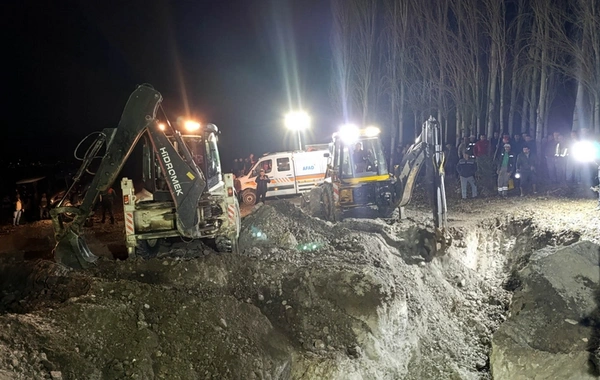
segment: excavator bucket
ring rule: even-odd
[[[69,228],[64,235],[58,241],[53,251],[55,259],[55,261],[72,268],[77,269],[84,269],[89,267],[97,261],[98,257],[91,252],[83,237],[77,234]]]

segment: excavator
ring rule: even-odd
[[[390,171],[386,162],[381,142],[380,129],[373,126],[362,128],[352,125],[344,125],[333,136],[330,145],[330,156],[325,181],[320,192],[321,215],[332,222],[341,221],[346,213],[354,209],[375,208],[382,219],[391,217],[395,209],[400,208],[400,218],[404,217],[404,207],[410,202],[417,177],[422,167],[426,166],[428,185],[432,186],[433,205],[433,214],[436,227],[440,232],[446,228],[447,219],[446,215],[447,209],[444,182],[444,155],[442,149],[439,123],[431,116],[422,126],[421,134],[417,137],[414,144],[410,147],[399,165]]]
[[[138,255],[147,258],[157,254],[161,242],[171,239],[190,241],[194,239],[210,240],[221,252],[236,252],[241,223],[239,205],[234,189],[233,174],[222,174],[217,143],[218,128],[213,124],[202,126],[197,123],[193,124],[193,133],[183,134],[169,123],[163,124],[157,118],[157,112],[161,107],[162,95],[147,83],[140,86],[130,95],[117,128],[105,128],[88,148],[70,186],[56,207],[51,210],[56,245],[53,252],[57,262],[76,269],[87,268],[94,264],[98,258],[89,248],[83,236],[86,223],[94,213],[94,208],[100,196],[111,187],[140,140],[143,140],[143,191],[136,193],[132,179],[122,178],[126,243],[130,257]],[[65,205],[72,191],[77,188],[86,172],[94,175],[81,203],[77,206]],[[92,162],[101,159],[94,173],[90,170]]]

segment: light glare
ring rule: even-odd
[[[306,112],[302,111],[292,112],[288,113],[285,117],[285,125],[288,129],[296,131],[304,130],[310,127],[311,122],[311,118]]]
[[[599,147],[590,141],[579,141],[574,144],[573,151],[571,153],[576,160],[582,162],[594,162],[598,158],[599,154]]]
[[[380,134],[380,130],[378,127],[372,126],[368,126],[365,130],[365,135],[368,137],[374,137]]]
[[[200,125],[198,122],[191,120],[187,120],[184,125],[186,130],[190,131],[195,131],[199,129],[200,129]]]
[[[359,130],[357,126],[353,124],[345,124],[340,127],[340,129],[339,134],[341,138],[346,144],[350,144],[358,140],[359,136]]]

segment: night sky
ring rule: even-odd
[[[90,132],[116,126],[128,97],[138,84],[149,83],[163,94],[165,109],[171,119],[189,114],[203,122],[214,122],[221,130],[221,150],[225,159],[256,153],[294,148],[298,141],[283,128],[283,116],[291,108],[304,107],[313,117],[312,136],[307,136],[307,142],[326,142],[334,128],[329,99],[331,60],[330,38],[331,20],[329,1],[323,0],[157,0],[153,1],[131,0],[117,2],[63,0],[59,1],[11,1],[12,5],[4,5],[5,25],[10,35],[4,48],[4,61],[10,68],[4,72],[9,84],[6,94],[5,127],[11,134],[2,139],[2,158],[21,156],[38,159],[70,156],[78,141]]]

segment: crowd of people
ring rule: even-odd
[[[531,193],[536,193],[539,182],[543,179],[545,184],[549,186],[567,186],[576,185],[591,186],[596,176],[596,170],[592,165],[577,161],[573,154],[575,144],[579,141],[585,139],[589,140],[594,138],[584,129],[578,132],[573,130],[567,139],[560,132],[554,132],[541,140],[541,155],[537,153],[538,146],[536,140],[527,133],[510,135],[497,132],[490,138],[484,134],[479,134],[479,139],[474,135],[463,138],[458,146],[448,143],[445,148],[445,173],[448,178],[459,178],[461,185],[461,195],[463,199],[467,199],[467,187],[470,186],[474,198],[478,196],[476,180],[479,164],[491,165],[496,171],[498,196],[506,197],[513,188],[518,189],[521,197]]]
[[[51,204],[50,199],[45,192],[42,193],[29,191],[25,186],[16,189],[12,197],[7,195],[2,200],[2,214],[10,215],[13,227],[28,223],[41,220],[50,219],[50,212]],[[107,215],[111,224],[115,224],[114,208],[114,204],[116,200],[116,193],[112,187],[99,195],[98,203],[94,206],[94,212],[99,206],[102,216],[101,223],[105,223]],[[82,194],[79,188],[71,194],[67,204],[72,205],[77,205],[80,203]]]
[[[2,200],[2,210],[4,215],[9,215],[11,223],[15,226],[28,222],[45,219],[49,219],[49,200],[46,193],[31,193],[24,187],[16,188],[12,197],[7,194]]]
[[[249,173],[252,167],[256,164],[257,160],[252,152],[248,157],[244,158],[238,158],[234,159],[232,167],[232,171],[235,177],[239,177]]]

